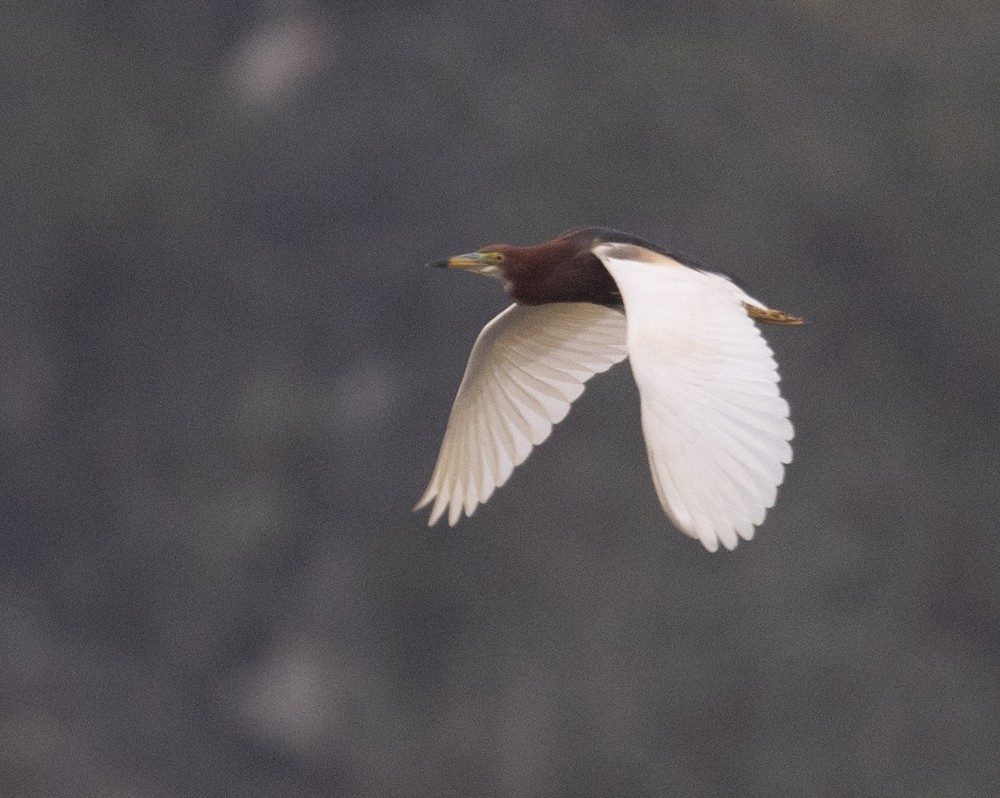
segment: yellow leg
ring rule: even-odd
[[[784,313],[775,309],[763,309],[744,303],[749,316],[756,321],[767,324],[786,325],[800,325],[804,324],[804,319]]]

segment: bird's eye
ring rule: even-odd
[[[492,266],[498,266],[502,264],[504,260],[503,254],[499,252],[486,252],[481,254],[484,264]]]

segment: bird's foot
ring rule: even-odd
[[[756,321],[767,324],[784,325],[800,325],[804,324],[804,318],[793,316],[776,309],[766,309],[743,303],[749,316]]]

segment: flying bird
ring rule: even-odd
[[[735,548],[740,538],[749,541],[773,504],[792,454],[793,429],[772,352],[754,322],[797,326],[803,320],[770,308],[747,294],[726,276],[702,269],[636,236],[604,228],[573,230],[541,245],[522,247],[499,244],[433,264],[497,278],[514,303],[486,325],[476,340],[452,408],[433,475],[415,510],[432,503],[430,526],[447,513],[449,525],[474,512],[548,436],[583,391],[586,381],[628,357],[640,396],[642,426],[655,489],[666,514],[677,527],[712,551]]]

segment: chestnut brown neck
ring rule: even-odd
[[[587,231],[577,231],[536,246],[520,247],[502,245],[495,248],[504,254],[503,274],[508,294],[518,303],[532,305],[559,302],[587,302],[612,307],[620,307],[622,300],[616,284],[599,259],[589,251],[598,240]]]

